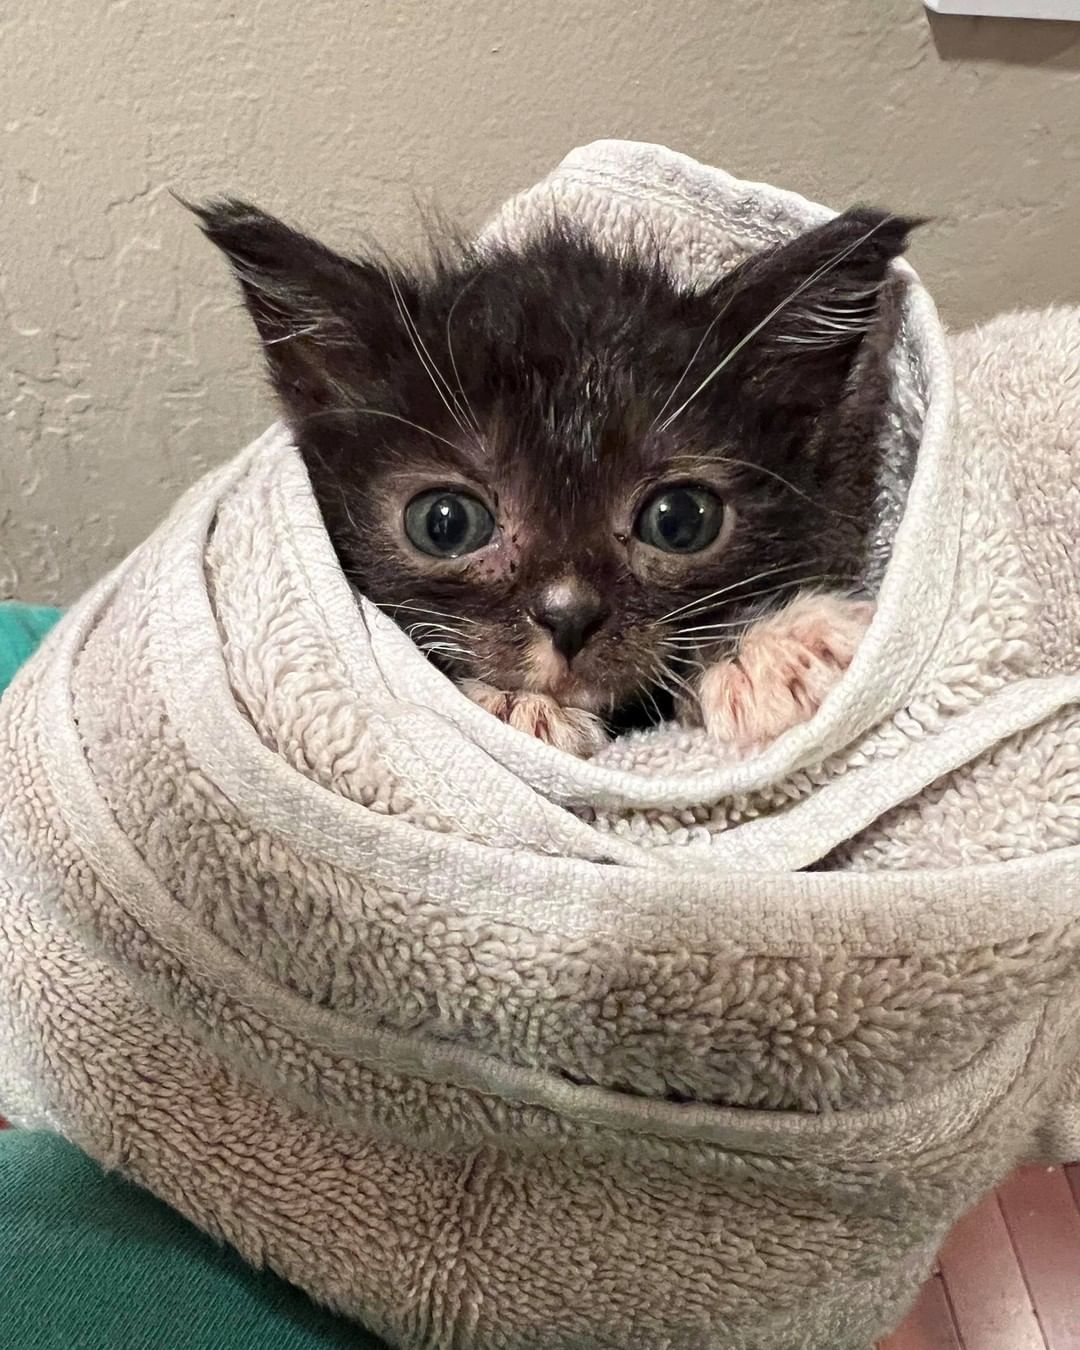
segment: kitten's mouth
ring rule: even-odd
[[[584,678],[574,667],[577,659],[569,660],[548,641],[538,641],[530,645],[526,658],[522,684],[528,690],[550,696],[563,706],[601,714],[611,712],[611,691],[603,686],[602,681]]]
[[[642,691],[639,684],[613,688],[611,680],[599,676],[585,677],[576,667],[585,653],[571,661],[555,649],[552,643],[539,641],[532,644],[527,654],[522,684],[525,689],[550,696],[563,706],[598,714],[618,730],[641,729],[673,716],[672,700],[658,690]]]
[[[527,676],[522,686],[529,691],[546,694],[565,707],[596,713],[603,713],[611,710],[611,693],[603,691],[593,683],[580,680],[568,666],[559,678],[541,681]]]

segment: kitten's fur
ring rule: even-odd
[[[369,258],[346,259],[245,203],[224,200],[198,209],[205,232],[229,257],[264,346],[270,373],[343,568],[356,587],[391,614],[472,697],[503,719],[576,754],[591,753],[606,735],[601,718],[629,723],[643,706],[703,721],[717,736],[745,745],[771,738],[812,713],[846,666],[872,610],[836,590],[835,536],[827,528],[842,451],[856,445],[869,458],[887,390],[882,288],[914,222],[870,210],[850,211],[787,244],[757,255],[701,291],[674,281],[656,257],[607,251],[562,225],[521,248],[459,248],[420,271]],[[403,524],[406,505],[428,488],[463,490],[484,503],[497,525],[489,544],[453,561],[429,556],[410,543]],[[716,543],[694,554],[668,554],[635,537],[635,517],[658,489],[669,483],[705,488],[723,500],[726,517]],[[810,598],[798,588],[823,581],[833,592]]]

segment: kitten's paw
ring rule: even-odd
[[[845,672],[872,619],[874,608],[871,603],[827,595],[807,594],[747,630],[735,659],[708,667],[699,685],[701,716],[707,731],[716,739],[745,751],[769,744],[791,728],[810,719]]]
[[[583,710],[563,707],[548,695],[526,691],[503,692],[479,681],[465,681],[461,687],[468,697],[500,720],[556,748],[585,759],[597,752],[608,739],[603,724],[597,716]]]

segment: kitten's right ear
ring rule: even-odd
[[[219,199],[201,205],[181,202],[196,214],[206,236],[224,252],[241,287],[244,301],[258,331],[274,385],[292,421],[361,401],[373,339],[392,320],[392,290],[386,273],[373,264],[346,259],[316,241],[248,203],[235,199]]]
[[[859,349],[882,317],[881,298],[893,261],[905,251],[910,233],[923,221],[869,208],[853,208],[783,243],[754,254],[706,292],[723,311],[725,335],[738,335],[723,359],[761,399],[774,407],[782,406],[791,414],[815,414],[838,405]]]

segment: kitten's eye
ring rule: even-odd
[[[490,541],[495,528],[495,521],[489,510],[476,498],[466,493],[441,489],[423,492],[406,505],[404,516],[405,531],[411,542],[423,552],[437,557],[451,559],[476,551]]]
[[[648,500],[637,517],[634,528],[638,538],[652,547],[665,552],[687,554],[701,551],[715,541],[723,524],[724,510],[722,500],[706,488],[690,486],[664,488]]]

